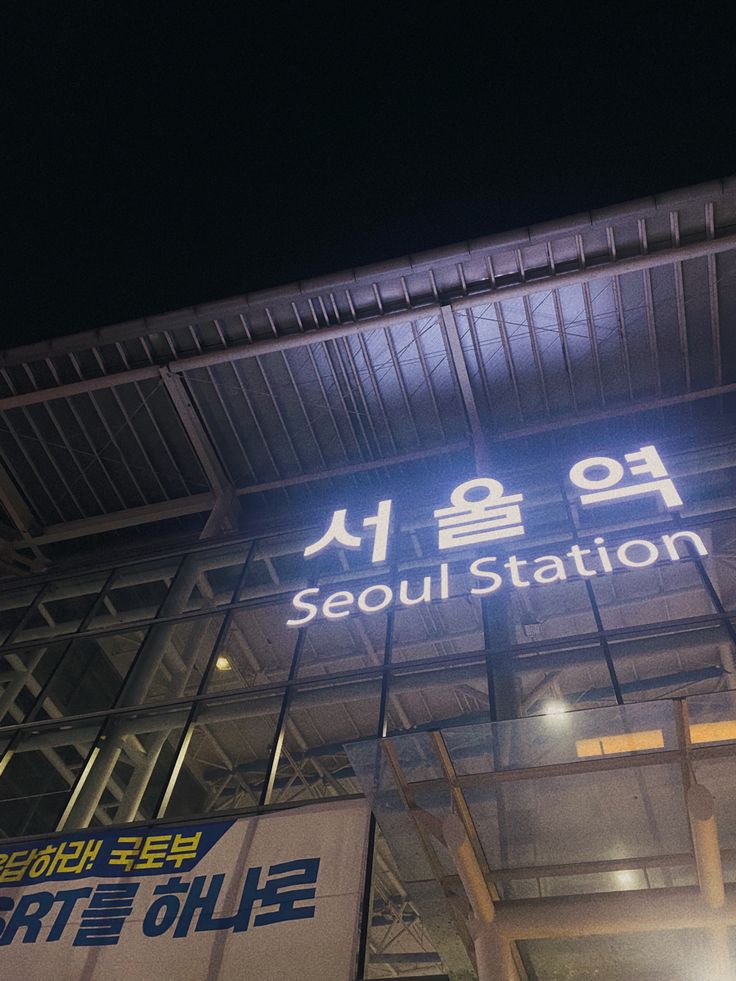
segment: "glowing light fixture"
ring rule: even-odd
[[[219,655],[217,659],[215,665],[217,670],[222,671],[230,671],[232,667],[227,657],[223,655]]]
[[[568,707],[564,701],[558,700],[553,700],[545,703],[544,714],[550,716],[556,716],[564,714],[568,712]]]
[[[614,873],[616,882],[621,888],[628,889],[634,888],[637,883],[637,875],[634,871],[628,870],[621,870]]]

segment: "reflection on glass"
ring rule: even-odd
[[[579,709],[614,704],[615,697],[602,649],[596,645],[592,646],[522,655],[512,658],[500,657],[498,670],[494,674],[499,685],[512,685],[514,693],[515,714],[522,717],[543,714],[552,714]]]
[[[36,703],[39,693],[58,663],[67,647],[67,643],[56,643],[24,650],[0,654],[0,725],[10,725],[23,720]]]
[[[679,619],[713,613],[714,609],[694,563],[684,560],[638,570],[632,569],[602,578],[591,580],[605,629],[609,629]]]
[[[364,737],[375,737],[378,733],[378,718],[380,699],[380,681],[368,682],[336,683],[323,686],[315,686],[299,691],[292,697],[286,717],[283,745],[271,799],[274,804],[309,798],[322,798],[361,792],[342,745],[346,742]]]
[[[76,631],[92,610],[107,577],[107,573],[94,573],[52,582],[47,585],[33,608],[29,610],[21,625],[12,638],[13,642],[20,642],[45,637],[51,638]]]
[[[490,867],[509,868],[579,863],[589,861],[614,861],[687,852],[690,847],[689,827],[684,804],[678,764],[673,763],[587,773],[572,773],[492,784],[469,795],[469,806]]]
[[[674,713],[671,702],[663,701],[638,705],[613,706],[594,710],[543,714],[528,718],[496,723],[491,726],[478,726],[447,730],[443,735],[458,773],[478,773],[570,763],[593,757],[627,755],[636,753],[677,748]]]
[[[709,747],[721,746],[736,742],[736,690],[723,691],[687,699],[687,713],[690,740],[694,747],[704,750]],[[736,811],[736,781],[734,777],[733,757],[708,759],[696,759],[693,764],[696,781],[705,786],[715,799],[717,829],[721,848],[732,849],[736,846],[736,829],[734,825],[733,816]],[[733,878],[732,870],[729,878]]]
[[[56,668],[45,693],[43,703],[36,708],[33,718],[57,717],[60,712],[64,715],[74,715],[99,711],[111,707],[144,637],[144,632],[139,630],[117,635],[110,635],[94,638],[82,636],[67,643],[63,660]]]
[[[658,635],[611,641],[610,648],[625,702],[642,701],[655,698],[671,698],[717,690],[725,685],[733,672],[734,645],[725,628],[718,625],[666,632]]]
[[[388,731],[392,733],[430,726],[436,728],[488,721],[490,717],[487,677],[484,663],[459,666],[427,669],[419,673],[398,672],[389,680]]]
[[[429,977],[446,973],[436,948],[423,924],[420,914],[401,878],[398,867],[383,835],[379,831],[376,835],[371,896],[371,918],[369,928],[365,977],[369,979],[382,979],[396,975]]]
[[[592,964],[606,965],[606,975],[611,978],[642,979],[663,978],[680,981],[704,977],[702,965],[710,963],[711,949],[707,931],[682,929],[630,934],[623,936],[598,936],[545,940],[522,941],[518,946],[526,962],[539,977],[587,977]]]
[[[727,675],[724,680],[729,686],[729,690],[721,692],[691,697],[687,701],[687,707],[690,740],[693,745],[712,745],[736,741],[736,678]]]
[[[67,814],[64,827],[68,829],[152,819],[155,815],[156,806],[172,767],[179,738],[187,716],[187,707],[173,710],[151,710],[114,718],[108,722],[95,749],[93,761]]]
[[[221,700],[203,705],[193,727],[166,811],[168,818],[211,813],[217,811],[258,806],[283,696],[281,691],[263,696]]]
[[[298,632],[285,626],[285,622],[290,614],[284,604],[274,604],[236,610],[218,653],[222,660],[210,677],[208,691],[214,692],[279,683],[285,681],[288,676],[297,639]]]
[[[338,621],[315,621],[307,627],[299,664],[299,676],[306,677],[335,674],[348,671],[379,666],[383,664],[387,622],[386,614],[378,613],[367,617],[354,616]]]
[[[68,725],[48,727],[20,733],[0,760],[0,835],[6,837],[38,834],[54,831],[68,805],[77,779],[82,771],[98,731],[99,723],[85,723],[72,729]]]
[[[736,806],[736,782],[734,775],[733,759],[717,759],[699,759],[694,764],[694,772],[696,781],[707,789],[715,800],[715,814],[719,845],[721,849],[734,849],[736,845],[736,829],[733,818]]]

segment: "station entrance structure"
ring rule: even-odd
[[[367,798],[373,809],[365,864],[353,978],[553,979],[559,976],[605,980],[733,976],[735,944],[736,560],[736,181],[726,180],[244,297],[7,351],[0,358],[0,851],[89,829],[156,828]],[[498,481],[505,496],[474,541],[457,542],[445,520],[455,489],[477,480]],[[621,468],[630,496],[588,502],[577,465],[603,458]],[[321,600],[303,625],[295,596]],[[641,457],[652,449],[665,472],[643,471]],[[310,551],[332,526],[338,540]],[[661,490],[668,479],[680,503]]]

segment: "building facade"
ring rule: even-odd
[[[283,921],[299,931],[310,916],[323,932],[302,941],[313,963],[274,968],[273,978],[633,979],[731,977],[736,970],[736,692],[736,181],[724,181],[246,297],[5,352],[0,358],[0,567],[0,851],[0,937],[22,978],[65,954],[72,935],[43,911],[62,842],[99,842],[65,876],[84,892],[111,837],[133,850],[107,877],[193,870],[174,855],[146,865],[140,855],[214,828],[281,828],[303,855],[349,846],[335,863],[353,878],[325,892],[316,873]],[[192,935],[152,913],[121,925],[116,939],[80,942],[68,977],[94,977],[94,957],[129,950],[158,958],[172,936],[183,963],[201,940],[227,934],[225,960],[208,961],[209,977],[254,977],[230,951],[274,931],[262,957],[291,943],[274,923],[248,933],[232,896],[228,925],[203,926],[219,905],[190,912]],[[334,895],[347,895],[344,928],[318,911]],[[64,899],[53,900],[74,925],[92,894]],[[129,959],[103,975],[132,977]]]

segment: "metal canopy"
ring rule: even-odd
[[[248,508],[311,506],[337,490],[370,488],[380,473],[417,474],[425,459],[451,452],[481,464],[494,443],[687,402],[720,408],[723,397],[736,392],[730,322],[736,310],[736,179],[727,179],[662,196],[244,297],[7,351],[0,355],[0,490],[6,563],[22,569],[42,559],[38,548],[149,522],[179,520],[188,534],[203,529],[210,511],[229,498],[249,501]]]

